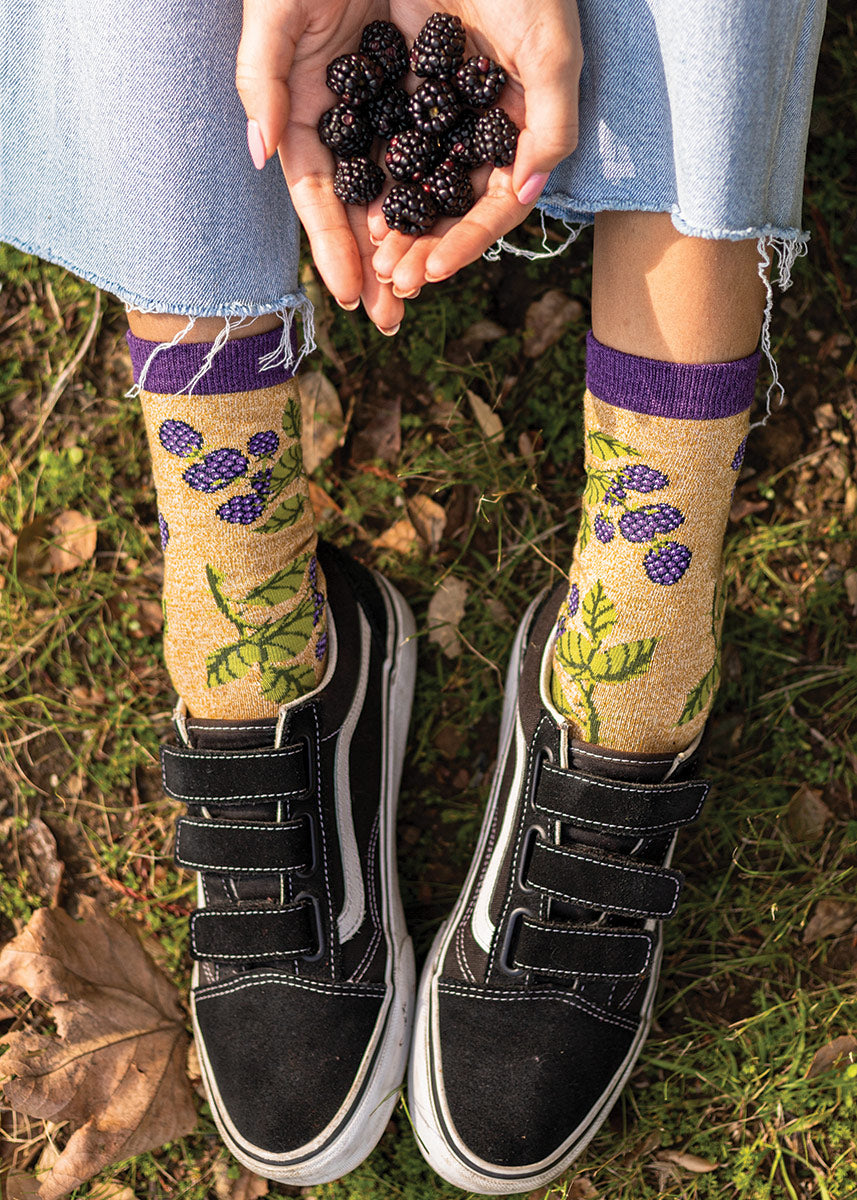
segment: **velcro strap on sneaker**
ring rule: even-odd
[[[234,962],[285,959],[313,953],[318,950],[313,903],[306,900],[292,905],[274,908],[200,909],[193,912],[190,919],[190,947],[192,958],[210,961]]]
[[[311,831],[308,819],[303,817],[281,823],[222,821],[182,817],[176,824],[175,862],[186,869],[230,875],[254,873],[279,873],[311,868],[313,856]]]
[[[695,820],[699,814],[710,787],[707,780],[689,780],[672,783],[649,784],[629,783],[578,773],[546,762],[541,767],[534,800],[535,808],[570,824],[617,834],[650,836],[676,829]]]
[[[245,750],[203,750],[167,744],[161,748],[162,777],[164,790],[168,796],[191,804],[226,805],[254,804],[292,798],[307,792],[310,785],[309,756],[305,742],[294,746]]]
[[[525,915],[521,922],[512,964],[517,968],[530,969],[553,976],[580,976],[610,978],[638,977],[646,973],[650,965],[654,944],[652,935],[643,931],[571,926],[552,924]]]
[[[675,912],[683,881],[681,873],[672,869],[641,864],[630,858],[574,848],[551,845],[538,838],[535,843],[525,882],[558,899],[601,911],[614,912],[645,918],[669,918]]]

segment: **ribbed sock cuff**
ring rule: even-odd
[[[601,344],[590,331],[587,336],[587,389],[603,402],[644,415],[681,419],[708,420],[729,417],[747,410],[752,404],[760,357],[760,351],[734,362],[691,364],[658,361],[621,352]]]
[[[284,329],[277,329],[243,338],[230,338],[220,347],[194,390],[200,394],[223,394],[244,392],[275,386],[293,378],[295,369],[281,365],[262,370],[259,363],[268,355],[274,355],[280,347]],[[146,391],[157,394],[178,395],[184,394],[190,381],[199,373],[211,351],[213,343],[178,343],[172,346],[135,337],[129,330],[127,336],[135,382],[139,383],[147,362],[143,385]],[[296,334],[293,327],[290,334],[292,349],[290,361],[295,362],[297,350]]]

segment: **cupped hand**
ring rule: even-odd
[[[445,279],[476,258],[524,219],[545,185],[549,173],[577,144],[578,85],[583,56],[576,0],[539,0],[535,5],[516,0],[445,0],[444,9],[460,17],[467,32],[467,55],[484,54],[501,64],[509,77],[499,101],[521,130],[514,165],[502,168],[481,168],[472,178],[478,200],[465,217],[440,221],[429,234],[416,238],[388,231],[378,202],[370,208],[369,231],[377,246],[372,262],[379,279],[391,282],[397,295],[411,294],[425,283]],[[390,19],[403,31],[409,46],[437,5],[436,0],[390,0]]]
[[[244,0],[244,18],[236,65],[236,84],[248,118],[248,143],[257,167],[277,152],[295,209],[308,235],[314,262],[332,295],[343,307],[352,308],[362,299],[368,315],[382,331],[393,330],[401,320],[404,307],[388,285],[380,284],[370,264],[374,247],[369,240],[366,209],[346,208],[333,194],[334,157],[318,138],[317,125],[320,114],[338,101],[326,86],[326,65],[337,56],[357,50],[363,27],[375,19],[390,19],[387,0]]]

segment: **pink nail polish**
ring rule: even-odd
[[[259,125],[255,120],[249,119],[247,125],[247,139],[249,152],[254,165],[257,169],[261,170],[265,165],[267,158],[266,150]]]
[[[527,179],[518,192],[517,197],[520,204],[527,205],[533,202],[541,193],[547,181],[548,177],[548,173],[535,173]]]

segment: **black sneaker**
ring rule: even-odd
[[[191,916],[191,952],[195,961],[191,1008],[202,1073],[214,1118],[229,1149],[238,1160],[265,1178],[301,1186],[335,1180],[357,1166],[375,1147],[395,1106],[408,1055],[414,988],[413,954],[398,893],[394,835],[395,815],[415,674],[414,622],[406,603],[389,582],[321,544],[318,553],[327,580],[329,656],[326,674],[316,691],[281,709],[280,720],[229,722],[177,717],[178,743],[162,748],[165,791],[189,806],[177,824],[176,859],[180,865],[199,871],[198,908]]]
[[[570,741],[566,723],[550,702],[551,653],[556,615],[566,589],[564,584],[548,599],[534,602],[520,624],[508,671],[497,768],[476,854],[455,910],[436,938],[419,987],[408,1096],[416,1134],[427,1161],[443,1178],[461,1188],[484,1194],[523,1193],[552,1181],[582,1151],[604,1121],[631,1072],[649,1028],[661,954],[661,925],[675,910],[683,877],[669,867],[677,830],[698,816],[709,785],[694,778],[699,753],[654,757],[622,754]]]

